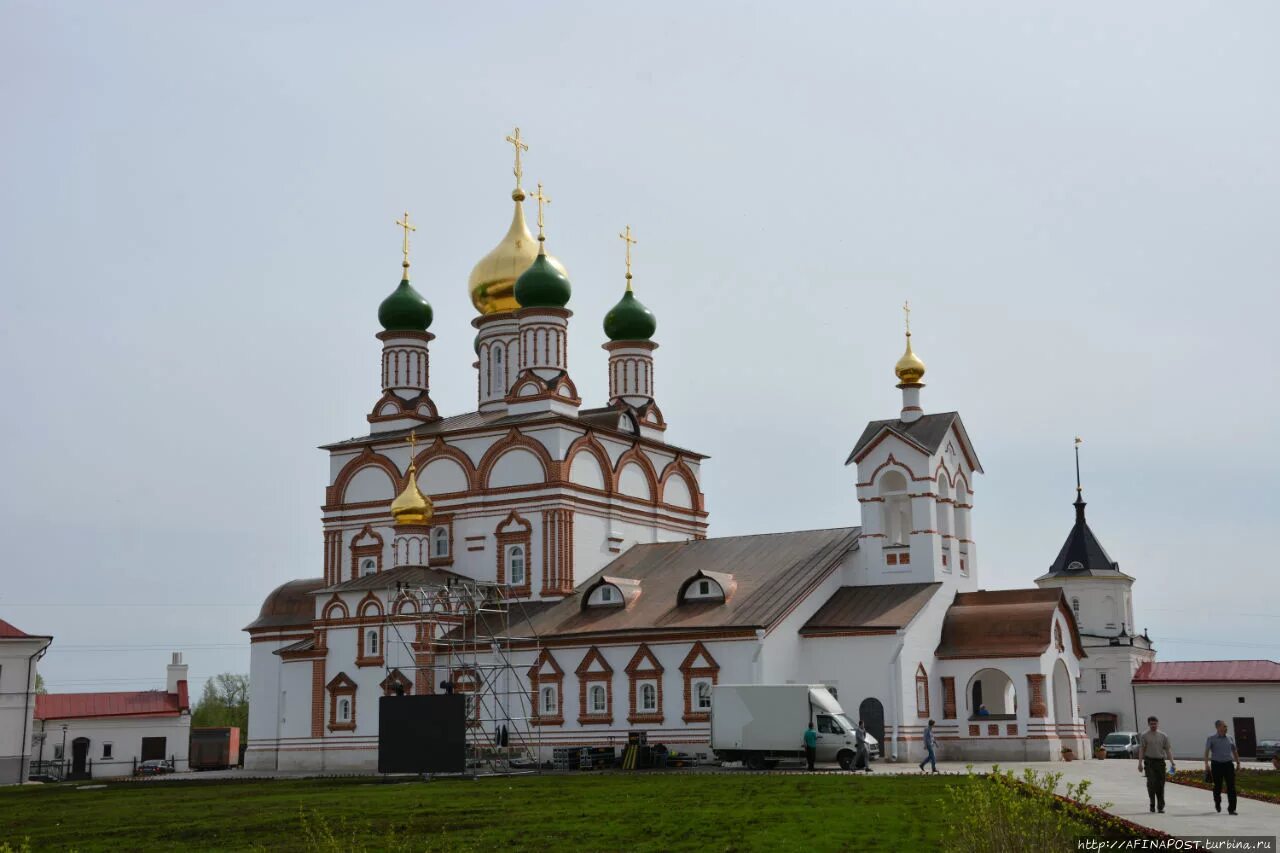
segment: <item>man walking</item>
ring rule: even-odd
[[[855,732],[856,754],[854,768],[856,770],[860,768],[868,772],[873,772],[870,765],[869,752],[866,742],[867,733],[864,721],[860,719],[857,724]]]
[[[924,765],[929,762],[932,767],[932,772],[936,774],[938,772],[936,764],[935,741],[933,732],[935,721],[930,719],[924,733],[924,745],[927,752],[925,759],[921,762],[919,766],[922,772],[924,772]]]
[[[817,739],[817,734],[811,721],[803,736],[804,749],[809,771],[815,769]]]
[[[1147,721],[1150,728],[1139,737],[1138,763],[1140,772],[1145,774],[1150,811],[1163,813],[1165,809],[1165,796],[1166,762],[1173,758],[1169,739],[1164,733],[1158,730],[1158,717],[1150,716]]]
[[[1204,756],[1206,773],[1211,773],[1213,784],[1213,796],[1216,811],[1221,812],[1221,792],[1225,780],[1228,798],[1228,814],[1237,815],[1237,798],[1235,782],[1236,770],[1240,769],[1240,758],[1235,742],[1227,734],[1227,724],[1220,719],[1215,721],[1216,734],[1207,738]]]

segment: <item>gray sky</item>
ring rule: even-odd
[[[1053,559],[1072,522],[1072,436],[1085,436],[1085,493],[1094,530],[1136,583],[1136,612],[1166,658],[1278,657],[1275,562],[1277,402],[1280,149],[1276,3],[837,3],[757,4],[434,4],[240,3],[6,3],[0,9],[0,457],[1,618],[57,639],[42,669],[54,690],[159,687],[169,648],[185,648],[193,679],[248,666],[246,625],[271,587],[321,572],[320,510],[328,463],[315,445],[359,434],[379,389],[376,307],[399,279],[398,213],[408,207],[418,224],[414,283],[434,304],[433,397],[447,414],[474,408],[468,270],[505,232],[512,183],[506,133],[518,123],[530,143],[525,179],[547,184],[549,245],[572,274],[571,370],[589,405],[607,393],[600,319],[622,290],[622,225],[636,228],[636,291],[658,316],[657,391],[673,443],[712,454],[703,474],[714,535],[847,525],[859,518],[846,454],[865,422],[898,412],[892,366],[902,350],[900,302],[912,299],[916,350],[928,363],[926,410],[960,409],[988,473],[977,482],[974,521],[984,587],[1027,586]]]

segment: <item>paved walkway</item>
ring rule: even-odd
[[[1170,783],[1166,784],[1166,809],[1164,814],[1149,812],[1145,781],[1133,760],[1087,760],[1069,762],[1003,763],[998,766],[1020,775],[1027,766],[1040,771],[1062,772],[1059,794],[1067,783],[1075,783],[1087,779],[1091,782],[1089,793],[1095,804],[1112,803],[1108,811],[1121,818],[1175,835],[1262,835],[1274,837],[1280,832],[1280,806],[1242,797],[1238,801],[1238,815],[1231,816],[1226,813],[1225,793],[1222,813],[1215,812],[1211,791]],[[875,762],[875,773],[920,773],[916,765]],[[940,772],[965,774],[966,769],[963,763],[939,762]],[[974,764],[974,771],[990,770],[990,765]],[[1199,769],[1202,764],[1186,762],[1181,767]],[[1265,767],[1263,763],[1249,762],[1243,766]]]

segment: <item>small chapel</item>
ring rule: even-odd
[[[545,760],[562,747],[621,746],[636,734],[694,754],[708,754],[713,684],[802,683],[828,685],[851,718],[865,720],[885,759],[920,760],[923,729],[931,718],[945,759],[1054,760],[1067,748],[1087,756],[1090,744],[1077,693],[1086,654],[1075,610],[1053,572],[1026,589],[984,590],[973,514],[980,458],[959,414],[924,408],[925,364],[913,349],[910,327],[894,372],[902,409],[851,434],[849,527],[711,538],[700,470],[706,455],[674,443],[655,389],[657,320],[635,293],[630,226],[623,233],[626,275],[617,305],[592,323],[608,362],[608,388],[578,389],[569,364],[572,289],[566,267],[547,248],[542,186],[528,196],[522,185],[524,143],[517,128],[510,227],[469,276],[474,308],[476,397],[472,411],[442,415],[430,393],[433,308],[410,281],[408,214],[403,218],[402,280],[378,308],[381,375],[363,435],[329,444],[329,484],[322,499],[323,565],[308,578],[285,581],[269,594],[250,626],[251,684],[247,769],[372,770],[377,766],[381,696],[463,692],[470,738]],[[537,238],[526,223],[525,201],[537,204]]]

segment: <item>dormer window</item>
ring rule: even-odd
[[[367,558],[361,562],[361,576],[365,576],[375,574],[377,569],[377,565],[375,559]]]
[[[722,603],[729,599],[737,584],[732,575],[714,572],[700,571],[682,585],[679,596],[679,603]]]
[[[603,607],[614,606],[622,606],[625,602],[620,590],[612,584],[602,584],[594,589],[588,597],[587,606],[599,606]]]

